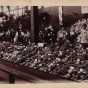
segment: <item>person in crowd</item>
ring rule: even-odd
[[[23,33],[24,33],[23,36],[23,40],[24,44],[29,44],[30,42],[30,32],[28,30],[24,30]]]
[[[3,26],[4,26],[1,22],[0,24],[0,41],[4,41],[5,36],[4,38],[5,35],[5,32],[3,30]]]
[[[22,32],[22,25],[20,23],[19,26],[16,32],[14,39],[14,43],[22,42],[23,40],[22,41],[23,37],[21,37],[25,34]]]
[[[85,24],[83,24],[80,35],[78,37],[78,42],[80,42],[84,48],[88,47],[88,32],[87,25]]]
[[[67,33],[62,26],[61,31],[60,29],[57,33],[57,41],[59,44],[59,46],[62,46],[64,43],[66,39]]]
[[[77,40],[77,37],[78,35],[74,29],[73,27],[73,30],[70,31],[70,39],[69,37],[70,41],[70,42],[75,44]]]
[[[20,23],[19,28],[15,35],[14,39],[14,43],[19,43],[17,42],[24,44],[28,44],[30,39],[30,35],[29,31],[25,30],[22,30],[22,25]]]
[[[47,25],[49,26],[45,27],[44,32],[44,38],[45,42],[49,44],[53,44],[55,40],[55,33],[52,25]]]

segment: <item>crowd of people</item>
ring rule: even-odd
[[[74,38],[75,37],[71,38],[74,40],[75,38],[76,42],[77,42],[81,43],[84,47],[84,49],[87,45],[88,47],[87,42],[88,44],[88,17],[87,19],[83,18],[82,19],[77,21],[73,26],[72,24],[70,31],[71,29],[71,34],[77,36]]]
[[[5,41],[13,43],[24,43],[25,44],[29,42],[30,36],[30,12],[25,13],[27,12],[25,12],[23,15],[19,16],[13,15],[15,14],[10,14],[8,15],[3,13],[2,17],[1,15],[0,18],[0,41]]]

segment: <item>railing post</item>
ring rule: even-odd
[[[11,74],[9,74],[9,82],[10,84],[14,84],[15,82],[15,75]]]

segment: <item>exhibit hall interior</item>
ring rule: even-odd
[[[83,81],[88,80],[88,29],[88,6],[0,6],[0,84],[11,84],[40,83],[50,83],[55,82],[53,83],[75,82],[79,82]]]

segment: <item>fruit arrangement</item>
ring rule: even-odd
[[[87,79],[88,75],[88,61],[87,56],[88,58],[87,52],[88,54],[88,48],[84,49],[80,44],[75,46],[76,47],[69,47],[69,48],[65,46],[60,47],[57,45],[56,44],[53,48],[49,46],[40,47],[34,43],[32,43],[26,46],[24,45],[17,45],[6,42],[2,42],[4,43],[0,43],[0,55],[1,59],[3,59],[7,61],[12,62],[16,64],[19,64],[19,66],[23,66],[31,68],[42,71],[47,72],[50,74],[59,76],[66,79],[73,80],[82,80]]]

